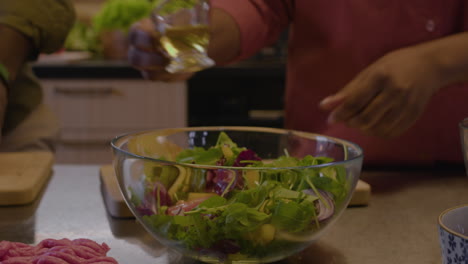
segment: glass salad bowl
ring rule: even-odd
[[[329,228],[347,207],[360,175],[363,157],[362,149],[354,143],[322,135],[289,130],[254,127],[190,127],[139,132],[116,137],[112,142],[114,166],[120,189],[131,211],[148,232],[164,245],[194,259],[209,263],[266,263],[281,260],[306,248]]]

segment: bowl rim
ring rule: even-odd
[[[265,127],[245,126],[196,126],[192,127],[189,126],[185,127],[179,127],[155,129],[146,130],[135,132],[124,133],[115,137],[111,140],[111,146],[114,150],[130,156],[134,158],[163,163],[169,165],[181,166],[202,169],[219,169],[242,170],[278,170],[295,169],[318,168],[345,164],[347,163],[351,163],[356,160],[363,159],[364,156],[363,149],[357,144],[347,140],[321,134],[290,129]],[[164,160],[140,155],[124,150],[116,145],[116,143],[123,138],[133,135],[141,135],[158,131],[163,132],[178,131],[176,132],[193,131],[205,131],[203,130],[212,131],[238,131],[261,132],[265,132],[279,134],[292,134],[312,139],[316,139],[317,137],[321,137],[340,143],[345,146],[350,146],[358,151],[358,155],[352,158],[316,165],[290,167],[240,167],[216,165],[209,165],[186,163]]]
[[[443,212],[439,214],[438,221],[439,226],[447,232],[455,236],[460,237],[464,239],[468,239],[468,236],[455,231],[445,225],[443,219],[445,215],[457,209],[468,208],[468,204],[461,204],[447,209],[443,211]]]

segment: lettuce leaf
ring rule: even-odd
[[[176,157],[176,161],[182,163],[191,163],[207,165],[216,165],[219,160],[223,157],[223,151],[219,148],[215,148],[205,149],[201,147],[196,147],[192,149],[185,149]]]
[[[304,230],[309,226],[312,221],[315,214],[315,208],[312,202],[304,202],[300,203],[293,201],[276,200],[274,204],[272,211],[272,216],[271,223],[279,229],[286,230],[293,233],[300,232]]]

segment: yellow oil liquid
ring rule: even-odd
[[[164,49],[173,61],[171,66],[169,64],[170,72],[185,71],[195,71],[214,65],[213,61],[207,57],[206,53],[209,42],[209,28],[205,25],[197,25],[195,26],[188,26],[167,28],[164,35],[161,38],[161,44]]]
[[[208,26],[200,25],[195,26],[191,26],[177,27],[168,28],[165,33],[161,38],[161,42],[164,50],[168,53],[170,57],[174,58],[178,57],[182,54],[190,53],[195,52],[201,53],[205,53],[209,42],[209,30]]]

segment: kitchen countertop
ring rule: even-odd
[[[364,171],[361,178],[371,184],[373,191],[369,206],[347,208],[341,217],[329,231],[305,251],[280,263],[317,263],[350,264],[399,263],[422,264],[441,263],[440,251],[438,242],[437,217],[444,209],[468,202],[468,180],[462,167],[450,169],[400,169]],[[100,191],[99,165],[56,165],[53,169],[53,174],[47,186],[37,201],[27,206],[7,207],[0,207],[0,239],[34,244],[46,238],[89,238],[101,243],[105,242],[112,248],[108,255],[115,258],[121,263],[156,264],[193,262],[167,250],[146,233],[142,227],[133,219],[114,219],[107,214]]]

